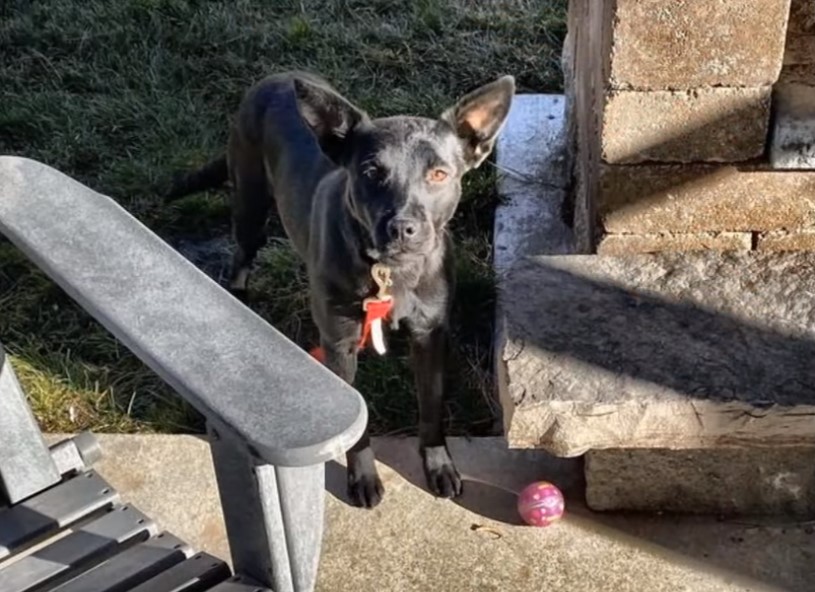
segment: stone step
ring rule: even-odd
[[[812,352],[810,307],[812,255],[745,254],[742,259],[708,253],[614,258],[606,256],[532,258],[520,264],[528,256],[573,254],[576,242],[562,215],[570,158],[564,114],[570,109],[557,95],[523,95],[516,101],[498,145],[499,186],[503,199],[496,212],[494,263],[498,278],[496,374],[506,413],[503,421],[510,447],[543,448],[567,457],[585,453],[585,498],[592,510],[624,510],[735,515],[776,514],[799,517],[815,517],[815,449],[811,384],[815,385],[805,363]],[[607,235],[601,250],[621,256],[634,251],[815,249],[815,231],[782,229],[763,232],[714,232]],[[734,193],[736,210],[756,200],[757,183],[751,182]],[[808,183],[801,173],[783,178],[768,171],[754,176],[764,178],[762,194],[775,181]],[[806,205],[810,191],[784,191],[779,203],[777,190],[772,208],[797,200]],[[686,204],[672,216],[687,216],[695,210]],[[702,191],[702,203],[711,200],[711,192]],[[641,171],[651,166],[623,168]]]
[[[591,450],[660,448],[670,450],[798,446],[815,448],[815,253],[737,253],[687,252],[621,256],[583,255],[530,257],[519,262],[501,283],[501,327],[499,353],[503,368],[499,388],[506,436],[511,447],[542,448],[561,457],[577,456]]]
[[[615,511],[662,512],[732,516],[737,515],[778,515],[805,520],[815,518],[815,446],[797,447],[758,447],[681,450],[659,449],[611,449],[590,451],[585,456],[586,504],[595,511]]]

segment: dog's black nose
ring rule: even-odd
[[[412,218],[400,217],[393,217],[388,223],[387,228],[389,236],[392,240],[397,240],[403,242],[409,242],[415,239],[418,234],[420,225],[418,221]]]

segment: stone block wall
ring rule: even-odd
[[[801,249],[815,246],[815,46],[815,0],[571,0],[564,61],[575,151],[574,226],[580,252],[615,254],[677,250]],[[810,143],[801,141],[810,132]]]
[[[780,83],[800,83],[810,86],[815,86],[815,0],[792,0],[785,54]]]
[[[779,169],[810,170],[815,169],[815,0],[793,0],[791,10],[783,66],[780,78],[774,89],[775,124],[770,144],[769,158],[773,167]],[[772,244],[793,248],[801,248],[805,241],[789,238]]]

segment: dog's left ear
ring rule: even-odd
[[[506,75],[471,92],[460,99],[455,105],[444,112],[441,118],[451,125],[463,142],[468,166],[472,168],[478,167],[492,151],[497,137],[507,117],[515,91],[514,77]]]
[[[301,115],[306,123],[315,135],[322,150],[332,161],[339,165],[344,165],[345,157],[349,152],[346,148],[346,142],[354,127],[368,117],[364,112],[357,108],[331,88],[300,79],[295,79],[294,84],[298,107]]]

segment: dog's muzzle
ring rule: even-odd
[[[432,238],[433,229],[431,225],[422,219],[398,216],[389,220],[385,227],[386,242],[383,250],[385,254],[393,256],[418,254],[426,251],[426,246],[432,244]]]

